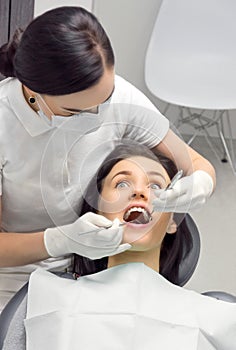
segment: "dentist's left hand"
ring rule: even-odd
[[[154,191],[157,198],[153,200],[153,211],[168,212],[185,213],[191,211],[189,210],[200,208],[207,200],[213,192],[213,181],[210,175],[204,171],[201,170],[197,170],[190,175],[183,177],[179,180],[176,183],[172,189],[163,190],[163,189]]]
[[[111,221],[101,215],[89,212],[82,216],[73,223],[68,225],[52,228],[48,228],[44,233],[44,244],[47,251],[50,256],[55,257],[63,256],[64,255],[74,253],[93,259],[98,259],[107,256],[118,254],[132,247],[129,243],[121,244],[123,236],[123,227],[120,227],[118,219]]]

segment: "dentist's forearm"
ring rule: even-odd
[[[167,134],[163,140],[153,149],[154,152],[157,151],[162,153],[169,158],[173,160],[176,164],[178,168],[183,170],[185,175],[191,175],[194,171],[201,170],[207,172],[211,177],[213,182],[214,188],[216,183],[216,176],[214,168],[210,162],[188,145],[182,140],[170,129]]]
[[[211,177],[213,181],[214,187],[215,189],[216,181],[216,175],[215,170],[211,163],[206,159],[199,154],[194,150],[191,147],[190,149],[190,154],[192,161],[192,163],[193,171],[200,170],[202,170],[208,173]]]
[[[37,262],[45,259],[50,258],[45,248],[44,243],[44,232],[30,233],[12,233],[6,232],[4,233],[0,233],[0,267],[10,267],[24,265]]]

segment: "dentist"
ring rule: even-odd
[[[122,231],[116,220],[111,221],[94,213],[88,213],[78,219],[79,207],[87,184],[101,163],[121,139],[134,140],[164,154],[175,161],[178,169],[183,169],[185,176],[177,182],[174,188],[167,193],[156,193],[157,197],[154,201],[155,210],[183,212],[202,206],[212,193],[215,185],[215,171],[211,164],[203,157],[187,145],[174,133],[170,130],[168,121],[139,90],[123,79],[115,74],[113,52],[110,41],[103,28],[94,15],[79,7],[60,7],[49,11],[33,20],[23,32],[18,30],[11,41],[0,48],[0,72],[7,78],[0,83],[0,217],[1,223],[0,244],[0,309],[10,298],[28,279],[30,273],[38,266],[52,270],[62,271],[70,269],[72,262],[72,253],[95,259],[123,252],[131,247],[128,243],[122,244]],[[97,227],[105,228],[97,233]]]

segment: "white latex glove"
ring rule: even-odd
[[[156,190],[154,194],[158,197],[153,201],[153,211],[168,212],[184,213],[194,209],[201,207],[205,203],[207,199],[212,193],[214,185],[213,186],[213,181],[210,175],[204,171],[198,170],[189,175],[184,177],[177,181],[173,188],[168,190]]]
[[[57,257],[72,253],[76,253],[91,259],[98,259],[107,256],[118,254],[130,248],[130,244],[120,244],[122,240],[123,228],[119,226],[120,221],[116,218],[113,222],[101,215],[90,212],[88,212],[75,221],[74,223],[59,227],[51,228],[46,229],[44,233],[44,241],[45,247],[49,255],[53,257]]]

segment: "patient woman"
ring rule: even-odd
[[[111,220],[117,219],[125,226],[124,231],[123,242],[130,243],[132,248],[123,253],[109,257],[96,260],[91,260],[85,257],[75,256],[75,271],[80,276],[90,274],[117,265],[133,262],[142,262],[149,267],[165,276],[171,282],[179,284],[179,264],[189,253],[192,247],[192,237],[183,217],[177,228],[172,213],[161,213],[153,212],[152,202],[155,198],[154,191],[161,189],[166,190],[173,176],[178,172],[174,162],[160,154],[155,154],[143,145],[135,144],[124,144],[118,146],[106,159],[89,185],[85,195],[80,215],[90,212],[95,212]]]
[[[161,213],[153,212],[152,204],[155,190],[167,190],[172,177],[176,174],[177,170],[173,162],[161,155],[157,156],[143,146],[124,144],[117,147],[104,162],[91,182],[84,196],[81,215],[91,211],[104,216],[110,220],[117,219],[117,225],[124,225],[123,241],[131,244],[130,250],[107,258],[93,261],[79,256],[75,256],[75,270],[80,277],[76,280],[63,279],[44,270],[39,269],[32,273],[29,284],[27,312],[25,323],[27,350],[142,350],[181,350],[231,350],[235,349],[236,339],[235,325],[236,321],[236,305],[203,296],[175,285],[179,283],[179,269],[180,263],[192,249],[192,240],[184,219],[177,229],[172,213]]]

